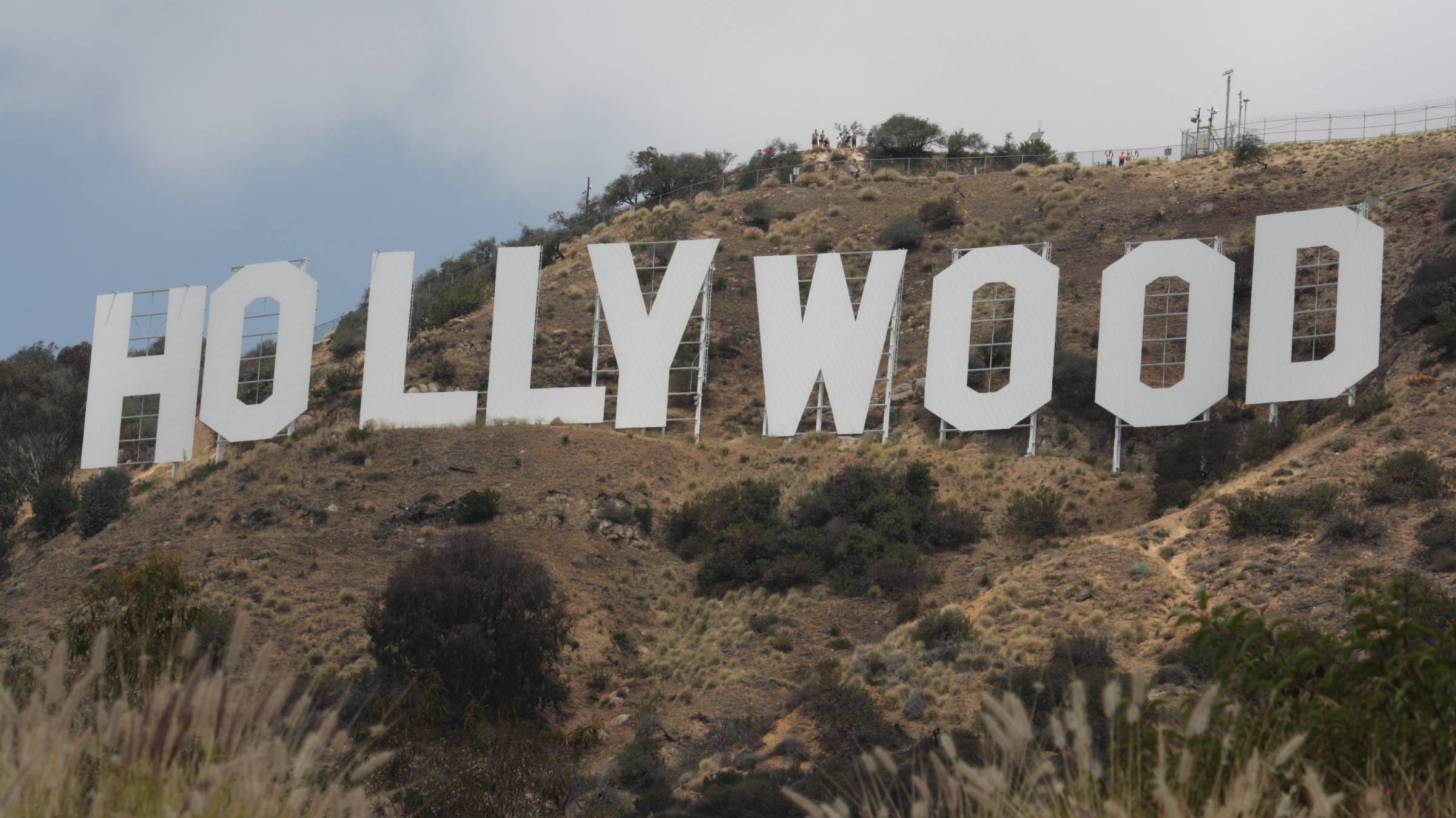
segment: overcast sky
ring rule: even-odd
[[[486,236],[506,237],[573,203],[590,175],[597,186],[624,170],[628,151],[648,145],[671,151],[728,149],[743,157],[774,136],[806,143],[810,130],[856,119],[869,125],[899,111],[926,116],[945,127],[1022,137],[1040,124],[1058,150],[1173,144],[1194,107],[1223,103],[1222,70],[1235,68],[1234,88],[1251,96],[1251,115],[1373,107],[1456,96],[1456,4],[1445,0],[1175,3],[785,2],[375,2],[144,2],[0,0],[0,351],[41,339],[64,343],[88,339],[95,293],[221,282],[234,264],[308,256],[320,287],[320,322],[359,300],[374,249],[413,249],[421,271]]]

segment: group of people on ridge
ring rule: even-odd
[[[852,130],[845,130],[840,133],[837,145],[831,145],[831,140],[827,133],[816,129],[811,135],[811,150],[828,150],[834,148],[847,149],[856,149],[858,144],[858,133]]]

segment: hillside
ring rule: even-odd
[[[347,435],[359,396],[350,382],[318,398],[293,439],[234,451],[223,469],[189,463],[181,483],[155,468],[127,516],[93,538],[18,536],[12,576],[3,583],[4,661],[36,659],[81,587],[104,567],[134,563],[152,549],[174,554],[210,599],[251,613],[256,631],[302,672],[349,674],[370,663],[362,613],[404,556],[450,536],[446,505],[473,489],[494,488],[504,496],[503,513],[484,530],[541,558],[565,594],[574,617],[569,728],[599,724],[606,736],[586,767],[601,770],[649,712],[669,735],[668,765],[689,780],[743,751],[762,753],[789,735],[818,742],[815,724],[790,705],[791,696],[826,658],[841,662],[892,720],[914,737],[973,724],[992,676],[1046,660],[1054,637],[1076,631],[1107,637],[1120,666],[1161,673],[1157,696],[1181,690],[1169,653],[1183,642],[1177,616],[1194,608],[1198,594],[1320,624],[1339,624],[1352,577],[1430,569],[1414,533],[1433,503],[1371,508],[1371,534],[1335,543],[1315,521],[1286,536],[1230,537],[1224,499],[1246,490],[1287,494],[1326,482],[1339,487],[1339,505],[1359,505],[1373,464],[1396,450],[1418,449],[1456,466],[1456,373],[1418,338],[1396,332],[1390,313],[1422,259],[1456,253],[1456,239],[1437,216],[1456,176],[1456,131],[1355,143],[1274,147],[1268,169],[1232,167],[1225,156],[1118,168],[1046,168],[959,178],[851,178],[812,171],[794,184],[723,193],[620,216],[563,248],[564,258],[543,269],[535,385],[585,384],[593,301],[586,243],[718,237],[708,390],[700,445],[684,433],[621,433],[609,428],[507,426]],[[960,247],[1048,241],[1061,272],[1057,349],[1094,358],[1100,273],[1130,241],[1221,235],[1230,255],[1251,245],[1255,215],[1367,201],[1386,234],[1383,361],[1359,393],[1389,393],[1390,407],[1358,421],[1339,406],[1281,409],[1303,419],[1296,438],[1270,458],[1197,490],[1187,508],[1155,509],[1155,451],[1176,432],[1129,430],[1124,474],[1110,472],[1112,418],[1063,396],[1042,415],[1038,456],[1023,457],[1024,431],[958,436],[940,445],[934,419],[920,404],[932,278]],[[750,477],[779,480],[792,499],[850,463],[900,467],[927,461],[943,501],[984,512],[988,534],[973,546],[928,557],[939,580],[918,600],[920,612],[954,605],[973,623],[971,644],[952,662],[926,662],[893,598],[835,595],[821,585],[777,595],[743,589],[718,598],[695,593],[695,566],[670,552],[661,539],[667,513],[706,490]],[[874,249],[885,224],[945,196],[961,209],[964,225],[928,234],[907,260],[892,441],[813,434],[786,441],[759,436],[760,368],[752,274],[754,255]],[[410,381],[425,390],[447,360],[457,386],[483,389],[491,318],[487,306],[414,339]],[[1063,497],[1064,534],[1034,543],[1003,525],[1011,493],[1044,486]],[[1247,303],[1237,306],[1231,396],[1215,410],[1242,436],[1263,420],[1266,409],[1241,407]],[[764,200],[781,215],[767,232],[745,225],[744,207]],[[744,716],[763,717],[768,733],[722,736]],[[357,370],[359,359],[336,361],[320,349],[318,372]],[[1456,573],[1430,573],[1441,586],[1456,591]],[[652,508],[651,532],[627,509]],[[1440,183],[1384,199],[1381,195],[1432,180]]]

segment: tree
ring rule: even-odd
[[[78,529],[83,537],[90,537],[100,532],[111,522],[122,516],[129,508],[131,485],[130,475],[123,469],[113,468],[100,472],[89,479],[82,485],[77,510]]]
[[[941,127],[925,119],[904,114],[895,114],[870,130],[868,144],[872,155],[879,157],[921,157],[929,155],[931,147],[939,144],[943,137]]]
[[[973,132],[968,133],[962,129],[957,129],[945,137],[946,157],[964,157],[984,153],[989,145],[981,134]]]
[[[565,606],[544,566],[513,548],[492,541],[476,531],[455,536],[442,548],[420,551],[395,571],[365,620],[371,652],[384,678],[400,688],[412,687],[412,697],[438,698],[445,720],[464,724],[477,714],[491,720],[536,718],[564,703],[568,694],[558,669],[570,635]]]
[[[1267,159],[1268,153],[1265,144],[1261,138],[1252,134],[1245,134],[1236,140],[1233,150],[1233,165],[1238,166],[1257,164],[1263,169],[1267,169]]]

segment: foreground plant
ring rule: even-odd
[[[1179,725],[1157,725],[1145,716],[1150,706],[1138,676],[1132,676],[1130,696],[1124,697],[1123,682],[1111,681],[1102,692],[1101,711],[1113,728],[1099,745],[1085,685],[1074,681],[1068,705],[1052,716],[1043,735],[1038,735],[1026,706],[1013,694],[984,695],[982,720],[987,741],[983,764],[964,759],[949,735],[942,734],[937,749],[907,762],[880,748],[861,756],[859,775],[831,802],[816,802],[786,788],[785,793],[809,818],[971,818],[975,816],[1034,816],[1204,818],[1275,816],[1322,818],[1337,815],[1453,815],[1449,801],[1431,794],[1403,797],[1396,808],[1379,788],[1363,787],[1363,796],[1353,800],[1329,790],[1320,771],[1300,761],[1304,735],[1295,735],[1240,754],[1225,728],[1238,706],[1224,703],[1216,684],[1206,690]]]
[[[104,635],[93,645],[89,666],[67,683],[69,660],[65,642],[56,647],[43,678],[27,698],[0,687],[0,815],[22,818],[205,816],[209,818],[355,818],[373,814],[362,782],[387,759],[383,753],[364,758],[354,753],[336,712],[318,712],[308,691],[299,695],[293,678],[272,673],[269,650],[248,657],[248,668],[242,671],[239,647],[244,641],[237,633],[222,663],[216,669],[206,657],[196,660],[190,671],[165,675],[138,695],[107,698],[99,694],[107,655]]]

